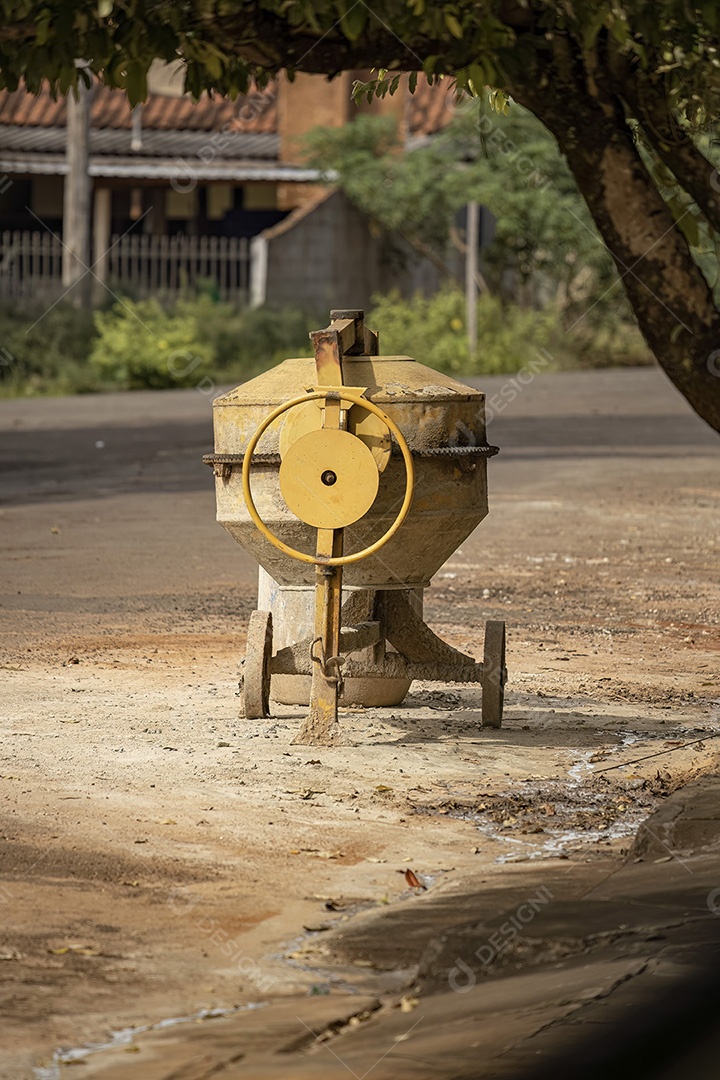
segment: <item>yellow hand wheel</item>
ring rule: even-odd
[[[290,400],[277,407],[261,423],[250,440],[244,456],[242,472],[242,486],[245,502],[251,518],[262,535],[275,547],[291,557],[303,562],[328,566],[339,566],[357,562],[375,553],[389,541],[406,519],[412,502],[414,483],[414,471],[411,453],[404,437],[395,423],[376,405],[370,400],[339,386],[336,394],[344,401],[348,401],[378,416],[396,438],[404,460],[406,475],[405,493],[401,507],[391,526],[377,541],[358,552],[336,557],[323,557],[299,551],[286,544],[267,527],[258,514],[250,488],[250,473],[252,457],[259,440],[270,425],[286,411],[312,400],[326,399],[336,390],[317,390]],[[349,519],[341,515],[323,512],[325,508],[320,498],[323,489],[315,481],[325,486],[330,494],[338,478],[333,468],[319,469],[317,479],[312,473],[304,484],[315,507],[320,507],[319,516],[314,516],[312,521],[323,521],[315,527],[323,528],[342,527],[359,518],[372,505],[377,489],[377,472],[373,484],[366,478],[357,486],[363,490],[355,493]],[[344,445],[345,440],[352,440],[367,453],[372,462],[372,455],[360,440],[346,432],[322,429],[316,435],[306,435],[294,445],[309,441],[304,460],[311,460],[315,451],[329,450],[335,445]],[[363,454],[357,448],[348,455],[348,469],[352,465],[353,453]],[[378,469],[373,460],[373,469]],[[343,523],[334,525],[334,521]]]

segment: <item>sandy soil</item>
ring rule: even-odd
[[[676,787],[716,767],[720,749],[719,504],[720,445],[655,370],[539,376],[492,424],[490,436],[504,451],[490,465],[491,515],[443,569],[426,598],[426,618],[449,642],[479,656],[485,619],[508,620],[510,678],[505,722],[501,731],[480,731],[477,690],[418,684],[396,710],[344,710],[346,745],[316,751],[291,745],[301,714],[281,706],[270,721],[239,720],[235,673],[254,596],[255,567],[215,523],[211,474],[198,461],[211,444],[209,402],[195,391],[0,403],[0,499],[2,678],[0,769],[1,816],[0,1077],[76,1075],[55,1052],[106,1040],[118,1029],[293,995],[324,1023],[336,1015],[336,997],[356,992],[349,1015],[405,993],[428,942],[449,922],[468,921],[460,893],[498,914],[509,901],[507,890],[546,880],[567,901],[587,894],[616,870],[639,824]],[[397,914],[397,930],[364,953],[340,934],[377,912]],[[104,1075],[101,1052],[84,1059],[83,1076]],[[411,867],[427,890],[408,889],[403,872]],[[170,1075],[134,1064],[134,1076]],[[291,1029],[293,1021],[276,1037],[294,1046]],[[290,1057],[274,1076],[295,1075]],[[482,380],[491,395],[503,382]]]

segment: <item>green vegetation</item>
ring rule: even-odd
[[[458,289],[449,287],[429,299],[419,296],[405,302],[397,293],[376,297],[367,324],[380,330],[381,350],[389,354],[408,354],[428,365],[455,376],[493,374],[519,371],[540,353],[552,368],[580,368],[646,364],[653,360],[638,334],[629,335],[623,326],[610,322],[591,328],[580,324],[568,335],[556,311],[550,308],[540,311],[522,307],[486,293],[478,299],[478,347],[476,356],[469,356],[464,295]]]
[[[311,355],[307,332],[326,324],[327,313],[307,314],[297,310],[239,309],[204,295],[165,308],[156,301],[125,300],[91,315],[61,302],[49,311],[42,307],[0,308],[0,341],[5,342],[0,358],[0,396],[56,395],[118,389],[182,387],[242,382],[291,355]],[[638,336],[629,346],[626,332],[613,332],[611,322],[601,328],[580,325],[568,335],[554,310],[535,311],[484,293],[478,301],[479,349],[476,357],[468,356],[464,297],[460,290],[450,286],[433,297],[403,300],[398,293],[374,297],[367,324],[380,330],[383,352],[408,354],[435,368],[456,375],[518,371],[542,350],[551,355],[554,367],[569,367],[648,362],[648,354]]]
[[[89,356],[89,364],[101,380],[125,389],[182,387],[194,385],[209,373],[213,350],[208,341],[201,341],[199,312],[194,310],[192,305],[182,304],[172,311],[165,310],[156,299],[117,303],[108,311],[95,313],[95,340]]]
[[[311,163],[329,172],[350,201],[385,233],[385,246],[401,251],[400,240],[444,270],[448,285],[439,297],[403,303],[397,294],[378,300],[372,322],[382,329],[383,349],[410,353],[441,369],[459,374],[518,370],[537,349],[546,348],[562,367],[648,362],[650,357],[637,328],[615,268],[554,139],[528,111],[516,105],[505,114],[492,112],[488,96],[463,102],[449,126],[425,146],[403,153],[393,118],[361,116],[341,129],[316,129],[305,139]],[[482,250],[482,292],[478,304],[478,355],[470,358],[465,333],[462,241],[455,224],[468,200],[475,200],[494,214],[494,235]]]
[[[298,310],[240,309],[203,295],[193,299],[184,299],[166,308],[154,300],[142,301],[126,300],[91,315],[61,302],[49,311],[43,306],[0,308],[0,339],[5,350],[0,356],[0,396],[55,394],[120,389],[196,386],[205,378],[222,383],[240,382],[290,355],[309,355],[308,330],[323,324],[323,315],[309,315]]]
[[[494,327],[494,317],[511,327],[512,341],[524,341],[531,308],[534,323],[553,325],[558,333],[579,328],[570,338],[582,353],[610,350],[619,356],[647,354],[611,259],[553,137],[528,111],[516,105],[505,115],[491,112],[488,95],[480,99],[465,101],[448,127],[425,146],[403,153],[393,118],[361,116],[341,129],[317,128],[305,138],[311,163],[331,174],[331,182],[342,189],[349,201],[386,233],[386,247],[399,249],[400,239],[444,271],[445,280],[463,286],[463,243],[456,226],[458,215],[470,199],[478,202],[494,215],[494,236],[483,244],[481,285],[486,293],[479,310],[484,352],[490,336],[500,338]]]
[[[380,329],[381,350],[389,354],[407,354],[437,369],[456,376],[514,372],[526,365],[542,349],[556,357],[562,343],[562,331],[551,313],[538,313],[512,305],[505,305],[496,297],[483,294],[478,303],[478,354],[470,358],[465,323],[465,298],[458,289],[446,289],[431,298],[416,297],[406,303],[396,294],[376,298],[374,307],[368,318],[369,326]]]
[[[34,395],[47,393],[64,394],[93,391],[100,388],[98,378],[90,368],[88,358],[94,332],[92,315],[61,302],[48,310],[47,305],[35,304],[25,306],[7,303],[0,308],[0,396]]]

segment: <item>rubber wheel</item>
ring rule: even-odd
[[[485,630],[482,684],[482,725],[486,727],[501,728],[504,700],[504,687],[507,676],[505,662],[506,624],[502,621],[487,621]]]
[[[267,718],[270,714],[269,704],[271,679],[270,664],[272,653],[272,616],[270,612],[256,610],[252,612],[248,625],[246,651],[243,667],[241,690],[244,716],[249,719]]]

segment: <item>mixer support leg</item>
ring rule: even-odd
[[[324,567],[318,564],[317,569],[315,626],[315,639],[312,652],[313,666],[309,713],[294,743],[309,745],[327,745],[332,743],[337,728],[338,716],[338,701],[342,682],[340,648],[340,618],[342,603],[342,567]],[[343,551],[343,530],[322,530],[318,531],[317,555],[340,557]]]

